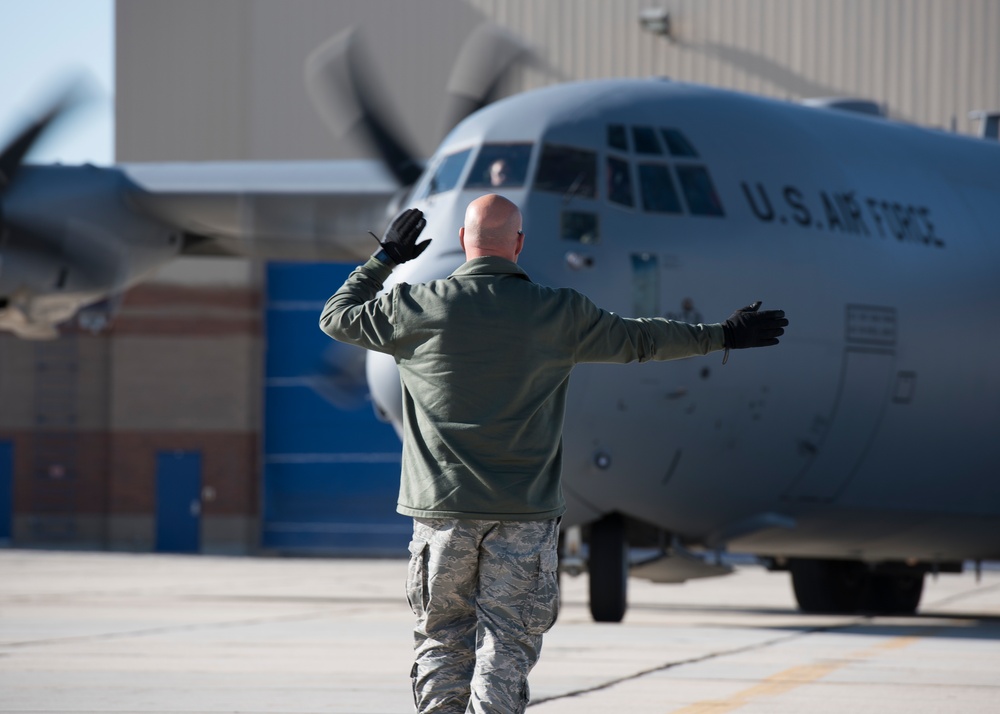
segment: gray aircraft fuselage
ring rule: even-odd
[[[463,260],[456,237],[467,203],[484,192],[501,192],[522,207],[527,244],[519,262],[536,282],[577,288],[604,308],[628,316],[660,315],[691,322],[721,322],[736,308],[760,298],[766,308],[784,308],[792,324],[778,347],[705,357],[638,365],[582,365],[573,374],[564,432],[564,488],[569,508],[565,523],[583,523],[616,511],[660,527],[690,543],[766,555],[937,562],[1000,557],[1000,445],[992,434],[1000,421],[1000,379],[990,357],[998,345],[990,325],[999,303],[1000,244],[992,238],[1000,219],[1000,145],[832,109],[819,109],[665,81],[647,80],[566,85],[500,101],[461,123],[443,143],[410,202],[426,212],[432,246],[419,261],[399,269],[393,278],[410,282],[445,276]],[[523,186],[467,188],[480,146],[521,142],[533,145]],[[580,184],[540,190],[542,153],[552,147],[592,153],[596,171]],[[369,375],[375,399],[398,425],[398,387],[384,356],[372,355]],[[471,149],[452,190],[436,191],[431,181],[446,159]],[[641,190],[642,178],[670,174],[678,200],[665,203]],[[633,205],[611,200],[612,165],[629,174]],[[647,144],[649,127],[659,138],[660,154]]]

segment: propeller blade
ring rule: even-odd
[[[542,65],[529,45],[513,34],[491,23],[482,23],[467,37],[460,50],[446,88],[449,96],[444,115],[444,134],[448,133],[451,129],[467,116],[497,99],[503,82],[510,72],[520,64]]]
[[[27,154],[39,138],[55,120],[80,103],[84,98],[84,90],[81,85],[82,80],[77,80],[67,89],[62,91],[48,109],[23,129],[0,153],[0,191],[6,189],[13,181]]]
[[[387,119],[391,114],[386,108],[385,98],[377,88],[382,86],[374,76],[359,37],[354,28],[349,28],[331,38],[308,56],[305,65],[305,85],[311,100],[327,126],[340,138],[354,133],[382,158],[386,166],[401,186],[409,186],[416,182],[423,168],[414,153]]]
[[[58,106],[52,108],[44,115],[24,128],[4,149],[0,157],[0,190],[10,185],[23,162],[24,157],[40,136],[62,111],[64,107]]]

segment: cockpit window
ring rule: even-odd
[[[706,168],[699,165],[686,165],[682,164],[676,166],[678,177],[690,212],[695,215],[724,216],[722,205],[715,191],[714,185]]]
[[[540,190],[560,193],[587,198],[594,198],[596,191],[597,160],[595,152],[560,146],[545,144],[543,148],[535,183],[536,188]]]
[[[698,153],[681,131],[674,129],[662,129],[662,135],[667,145],[671,155],[677,157],[698,157]]]
[[[626,131],[624,125],[620,124],[613,124],[607,126],[607,142],[609,147],[623,151],[628,151],[628,144]]]
[[[610,202],[630,207],[634,206],[632,186],[628,162],[620,158],[608,156],[606,165],[607,171],[607,184],[608,198]]]
[[[462,173],[471,153],[471,148],[445,156],[439,164],[428,186],[425,196],[430,196],[454,189],[457,185]]]
[[[667,165],[661,164],[639,164],[638,169],[643,209],[650,212],[671,213],[682,213],[682,207]]]
[[[662,154],[663,152],[655,133],[652,127],[644,126],[635,126],[632,129],[636,153],[645,154]]]
[[[473,166],[466,188],[492,187],[517,187],[525,185],[532,144],[487,144],[483,145]]]

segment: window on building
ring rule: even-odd
[[[594,152],[567,147],[545,144],[543,148],[535,183],[535,189],[594,199],[596,191],[597,160]]]
[[[481,147],[466,184],[466,188],[497,187],[521,187],[525,182],[532,148],[531,144],[519,143],[515,144],[486,144]]]
[[[681,213],[682,211],[679,198],[667,166],[663,164],[639,164],[638,169],[643,209],[650,212],[667,213]]]

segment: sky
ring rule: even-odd
[[[0,26],[3,30],[3,41],[0,45],[0,146],[5,146],[26,123],[36,117],[58,94],[59,89],[74,83],[87,99],[53,124],[26,159],[33,163],[84,163],[107,164],[113,161],[114,25],[114,0],[0,0]]]

